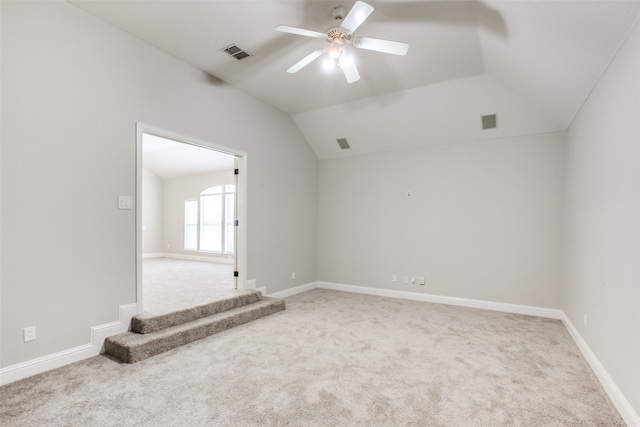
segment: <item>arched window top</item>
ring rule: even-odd
[[[222,192],[222,186],[216,186],[206,189],[199,194],[201,195],[210,195],[221,194]]]

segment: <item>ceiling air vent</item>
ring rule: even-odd
[[[342,150],[349,149],[350,149],[350,146],[347,141],[346,138],[340,138],[336,140],[338,144]]]
[[[497,127],[497,123],[496,114],[492,114],[494,115],[488,115],[482,116],[482,128],[483,130],[496,128]]]
[[[238,60],[251,56],[252,55],[240,48],[236,45],[232,44],[228,46],[221,49],[223,51],[227,53],[231,56]]]

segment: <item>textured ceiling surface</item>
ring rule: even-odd
[[[284,71],[314,50],[323,46],[326,41],[277,32],[273,27],[282,24],[323,32],[336,25],[330,11],[339,4],[349,11],[354,2],[293,0],[287,1],[71,1],[78,7],[164,51],[254,96],[292,116],[319,158],[325,158],[552,131],[566,129],[640,16],[640,1],[368,1],[376,10],[356,31],[356,35],[407,42],[411,46],[405,57],[354,49],[353,54],[361,75],[360,81],[348,84],[339,69],[327,72],[318,59],[294,75]],[[482,114],[498,114],[498,128],[482,134],[479,123]],[[253,55],[239,62],[220,50],[234,43]],[[349,140],[352,150],[340,151],[334,139],[344,137]]]

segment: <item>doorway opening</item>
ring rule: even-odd
[[[242,228],[244,186],[245,180],[241,178],[245,156],[224,148],[138,123],[137,198],[137,296],[139,313],[161,314],[193,307],[227,297],[245,288],[245,281],[241,280],[246,250]]]

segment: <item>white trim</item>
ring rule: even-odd
[[[143,254],[141,259],[162,258],[166,258],[186,260],[206,262],[224,264],[229,264],[233,265],[233,258],[227,258],[211,256],[192,255],[188,254],[164,253],[152,253],[148,254]]]
[[[236,229],[236,253],[234,259],[235,269],[240,275],[237,284],[238,289],[246,289],[246,282],[244,276],[248,272],[247,263],[247,234],[248,219],[247,198],[248,154],[233,148],[221,146],[210,142],[193,138],[136,121],[136,295],[139,313],[143,313],[142,272],[142,166],[143,157],[142,148],[143,133],[149,134],[208,149],[214,150],[234,156],[237,162],[240,173],[237,177],[236,198],[237,217],[239,225]]]
[[[621,391],[578,331],[568,317],[566,313],[562,312],[561,320],[567,329],[593,371],[609,397],[624,420],[630,426],[640,427],[640,417]]]
[[[143,166],[142,162],[144,126],[136,121],[136,179],[135,202],[136,206],[135,219],[135,250],[136,286],[136,301],[138,309],[138,314],[142,314],[144,305],[143,300],[142,272],[143,268],[142,257],[142,193],[142,184]]]
[[[88,358],[99,355],[103,350],[104,341],[107,337],[125,332],[129,329],[131,318],[137,313],[137,303],[123,305],[119,307],[119,319],[118,321],[96,326],[91,328],[91,343],[83,345],[13,365],[0,369],[0,385],[3,385],[82,360]]]
[[[318,288],[373,295],[386,297],[406,299],[427,302],[474,308],[496,311],[535,316],[556,319],[561,319],[562,310],[554,309],[488,301],[419,293],[415,292],[391,290],[325,282],[318,282]]]
[[[168,254],[164,253],[149,253],[145,254],[142,254],[142,259],[146,259],[159,258],[167,257]]]
[[[280,298],[285,298],[302,293],[312,290],[318,287],[318,282],[312,282],[307,284],[301,285],[281,291],[276,292],[272,294],[268,294],[267,297]]]

